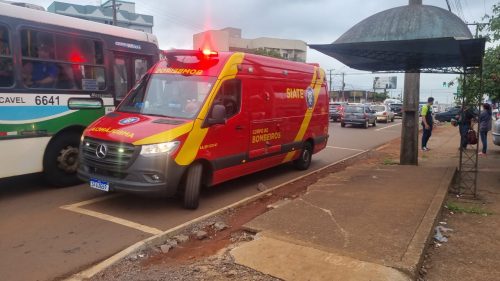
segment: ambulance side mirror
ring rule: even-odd
[[[226,110],[225,106],[219,104],[215,104],[212,109],[211,113],[207,119],[205,123],[206,127],[217,124],[225,124],[226,122]]]

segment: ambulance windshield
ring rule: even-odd
[[[117,111],[124,112],[138,113],[142,114],[175,118],[194,119],[198,114],[216,79],[215,77],[199,76],[186,76],[175,74],[153,74],[145,78],[135,86],[120,105]]]

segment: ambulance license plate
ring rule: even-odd
[[[109,190],[109,184],[108,182],[96,179],[90,179],[90,187],[94,188],[99,190],[108,192]]]

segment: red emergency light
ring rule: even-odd
[[[218,56],[218,52],[210,50],[211,49],[203,49],[202,51],[203,55],[204,55],[208,57],[214,57]]]

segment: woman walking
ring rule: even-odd
[[[479,154],[483,156],[486,156],[487,148],[487,138],[488,130],[489,132],[492,128],[492,111],[491,107],[488,103],[484,103],[483,106],[483,110],[480,115],[479,120],[479,126],[480,136],[482,144],[482,150]]]

